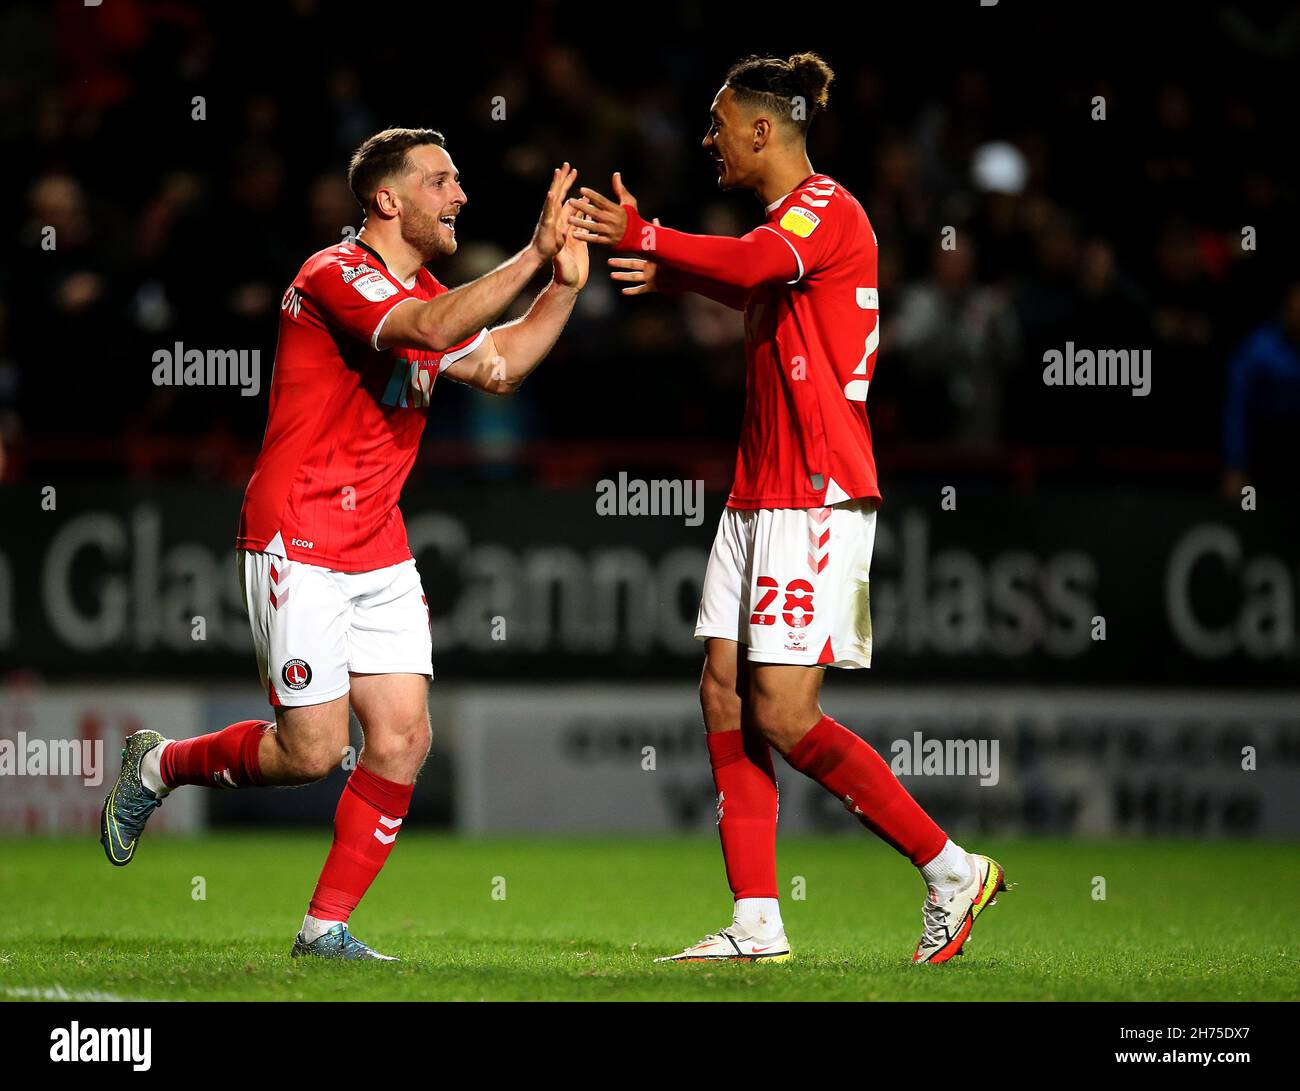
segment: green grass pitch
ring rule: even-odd
[[[325,830],[315,835],[240,833],[185,840],[147,839],[129,868],[110,868],[93,836],[79,841],[7,840],[0,848],[0,1000],[97,993],[126,998],[188,1000],[568,999],[573,1000],[1287,1000],[1300,996],[1294,910],[1300,867],[1294,843],[1005,841],[971,843],[1003,862],[1013,887],[982,917],[964,956],[944,966],[914,967],[909,958],[919,933],[922,886],[909,864],[870,838],[782,839],[779,854],[785,919],[796,957],[787,964],[652,964],[652,957],[676,950],[728,922],[729,899],[715,839],[460,839],[409,831],[353,919],[354,932],[381,951],[402,956],[401,964],[342,964],[289,959],[287,954],[328,842]],[[1093,877],[1105,878],[1106,899],[1093,898]],[[795,876],[802,876],[805,898],[790,896]]]

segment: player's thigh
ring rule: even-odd
[[[349,650],[348,639],[351,603],[331,570],[252,551],[238,551],[238,565],[260,676],[273,709],[323,705],[347,694]]]
[[[428,726],[428,680],[425,675],[413,673],[355,674],[351,676],[351,703],[363,730],[368,736],[385,732],[408,730],[412,727]]]
[[[402,782],[413,781],[429,749],[431,738],[428,713],[428,679],[426,675],[413,673],[352,674],[351,703],[362,729],[364,740],[363,761],[377,775]]]
[[[275,746],[268,752],[264,748],[262,761],[263,773],[271,783],[309,782],[321,779],[339,765],[349,744],[349,698],[347,693],[337,698],[318,704],[276,708]]]
[[[742,725],[742,673],[744,664],[737,641],[718,637],[710,637],[705,642],[705,658],[700,685],[700,697],[706,730],[712,733],[739,729]]]

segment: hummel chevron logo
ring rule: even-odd
[[[272,562],[270,568],[271,585],[269,591],[269,599],[274,609],[277,609],[287,601],[289,590],[287,583],[287,572],[284,584],[280,584],[281,574]]]
[[[829,563],[829,544],[831,532],[828,523],[831,513],[829,508],[809,509],[809,550],[807,558],[812,571],[819,574]]]
[[[828,198],[835,193],[835,185],[830,185],[821,187],[810,184],[800,196],[801,201],[812,207],[824,207],[829,203],[829,199],[818,200],[814,198]]]
[[[394,842],[397,836],[398,830],[402,823],[403,819],[391,819],[380,815],[379,820],[380,825],[393,831],[388,834],[382,833],[378,826],[373,832],[374,837],[383,844],[390,845]]]

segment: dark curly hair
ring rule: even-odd
[[[787,117],[800,133],[806,133],[811,121],[828,104],[828,89],[835,76],[829,65],[816,53],[807,52],[791,55],[786,61],[776,57],[750,56],[736,62],[728,71],[724,82],[745,105],[769,110]]]

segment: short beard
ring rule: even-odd
[[[456,252],[456,242],[453,238],[449,244],[442,236],[440,220],[426,213],[421,209],[412,207],[401,219],[401,235],[404,241],[419,253],[425,261],[440,255],[446,256]]]

